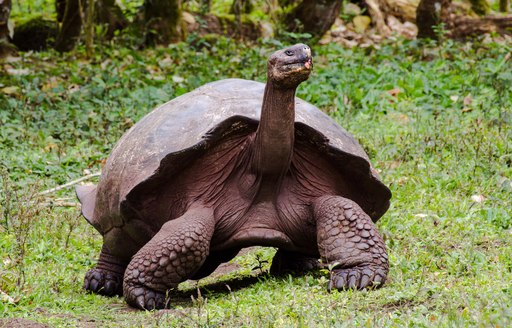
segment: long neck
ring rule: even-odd
[[[289,89],[285,89],[277,88],[270,80],[266,85],[264,93],[261,116],[255,139],[255,155],[253,164],[257,174],[260,176],[262,183],[271,184],[275,187],[279,187],[282,178],[286,173],[289,168],[291,160],[294,142],[295,100],[295,88]]]

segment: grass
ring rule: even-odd
[[[86,294],[81,288],[85,272],[94,264],[102,244],[99,234],[80,217],[78,208],[58,205],[75,201],[72,188],[41,197],[37,193],[98,170],[121,134],[157,105],[215,79],[234,77],[265,80],[265,57],[282,44],[273,40],[249,46],[221,38],[213,44],[192,36],[187,43],[138,52],[122,46],[101,46],[92,60],[85,59],[82,50],[62,55],[52,52],[24,54],[20,61],[3,64],[4,74],[0,75],[0,291],[0,318],[26,318],[55,327],[95,326],[142,327],[173,326],[315,327],[392,326],[431,327],[506,327],[512,323],[512,210],[512,72],[511,45],[488,42],[427,44],[404,40],[371,48],[346,50],[334,45],[315,47],[315,70],[309,81],[300,86],[299,95],[329,113],[361,142],[393,192],[392,207],[377,224],[388,245],[391,266],[388,283],[380,290],[368,292],[326,292],[327,274],[319,272],[297,277],[274,278],[260,273],[267,270],[274,250],[258,248],[234,260],[240,267],[236,272],[199,282],[201,293],[196,295],[196,283],[185,284],[172,310],[155,312],[131,311],[122,299]]]

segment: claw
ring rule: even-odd
[[[145,309],[144,304],[144,297],[145,296],[141,295],[137,297],[135,301],[135,305],[139,308],[141,309]]]
[[[328,290],[331,291],[334,287],[339,290],[348,289],[361,289],[373,287],[373,288],[377,287],[383,283],[385,279],[385,274],[382,273],[382,269],[369,266],[363,267],[356,267],[341,269],[335,269],[332,274],[331,279],[328,285]]]
[[[336,275],[336,288],[339,289],[344,289],[347,285],[347,273],[345,272],[340,272],[340,273]]]
[[[162,309],[166,308],[166,304],[165,299],[164,297],[158,297],[156,301],[156,308],[161,309]]]
[[[97,280],[93,278],[90,282],[89,287],[90,290],[94,292],[97,292],[98,290],[98,282]]]
[[[155,301],[154,297],[149,298],[146,302],[145,309],[150,311],[155,309],[156,308]]]
[[[116,286],[115,282],[111,281],[107,281],[104,286],[104,291],[106,295],[113,295],[115,291],[116,287]]]
[[[359,283],[359,288],[362,289],[369,285],[370,279],[368,275],[363,275],[361,278],[360,285]]]
[[[355,289],[356,287],[358,273],[356,272],[352,274],[351,274],[348,282],[348,286],[346,286],[350,289]]]
[[[121,294],[121,288],[122,284],[120,276],[112,272],[100,269],[92,268],[85,276],[83,288],[88,291],[108,296],[112,296],[117,294]]]

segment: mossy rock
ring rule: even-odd
[[[17,24],[14,32],[13,43],[22,51],[28,51],[32,50],[37,51],[41,51],[53,46],[59,30],[58,23],[55,21],[47,19],[42,16],[38,16],[30,19],[25,22],[19,23]]]

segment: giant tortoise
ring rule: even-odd
[[[103,245],[97,265],[86,274],[84,286],[86,290],[106,295],[122,294],[130,305],[143,309],[157,309],[169,306],[167,295],[184,280],[205,277],[221,264],[233,258],[241,248],[256,245],[278,248],[271,267],[272,273],[315,268],[320,261],[332,269],[328,289],[363,288],[380,286],[385,281],[388,271],[388,260],[385,246],[374,225],[389,207],[390,191],[379,179],[366,154],[354,138],[319,109],[295,96],[297,85],[308,79],[312,66],[311,49],[306,45],[298,44],[273,53],[268,60],[267,84],[234,78],[207,84],[158,107],[131,128],[120,140],[108,158],[97,186],[78,186],[77,191],[83,215],[103,236]]]

